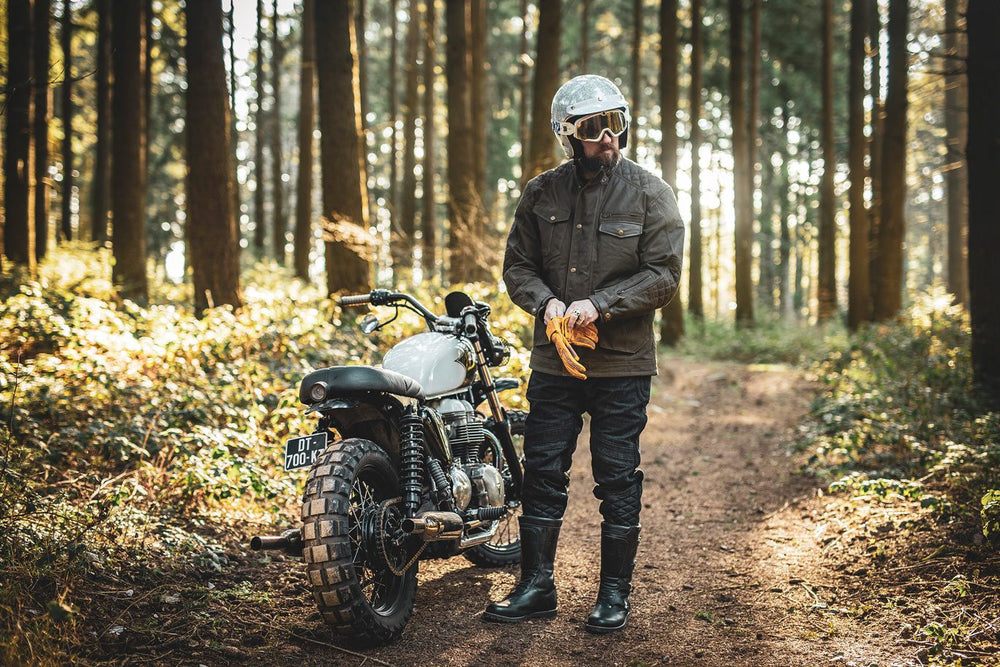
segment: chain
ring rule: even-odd
[[[425,541],[406,565],[398,570],[392,564],[387,557],[387,553],[385,543],[385,535],[386,531],[384,530],[386,510],[392,505],[402,501],[402,496],[383,502],[379,522],[380,539],[383,557],[390,571],[396,576],[402,576],[418,560],[420,556],[427,547],[430,542]]]

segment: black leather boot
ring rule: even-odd
[[[627,623],[630,612],[629,598],[637,548],[639,540],[640,526],[623,526],[605,523],[602,526],[601,551],[601,577],[597,602],[586,623],[586,630],[595,633],[606,633],[622,629]]]
[[[553,574],[553,566],[561,520],[523,516],[519,518],[521,549],[521,578],[512,591],[503,601],[491,603],[482,616],[484,621],[515,623],[532,618],[546,618],[555,616],[557,611],[557,599]]]

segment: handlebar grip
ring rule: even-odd
[[[342,297],[338,300],[338,304],[342,307],[349,307],[365,305],[369,304],[371,301],[371,294],[365,294],[363,295],[351,295]]]
[[[471,336],[477,331],[477,320],[474,306],[469,306],[464,308],[461,315],[463,332],[467,335]]]

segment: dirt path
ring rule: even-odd
[[[820,485],[796,474],[799,465],[792,453],[799,422],[816,391],[797,370],[663,359],[653,394],[643,447],[644,491],[643,530],[634,582],[633,613],[629,626],[618,634],[597,636],[584,632],[583,623],[593,604],[598,583],[600,517],[592,488],[586,430],[574,461],[569,506],[557,554],[556,575],[560,605],[556,619],[512,625],[483,623],[479,616],[489,599],[501,599],[516,580],[517,568],[482,570],[463,558],[421,562],[416,610],[400,642],[378,649],[355,649],[334,636],[324,625],[306,589],[301,564],[279,555],[263,561],[234,536],[219,572],[191,580],[153,573],[134,579],[135,596],[123,583],[94,594],[95,628],[91,659],[125,664],[388,665],[705,665],[710,666],[917,665],[914,644],[901,639],[898,622],[885,614],[867,617],[843,606],[851,600],[845,563],[829,557],[837,543],[827,498],[820,498]]]
[[[479,616],[488,599],[501,599],[516,578],[516,568],[493,571],[477,568],[461,558],[421,563],[417,608],[401,641],[391,646],[350,655],[321,644],[334,641],[312,609],[293,565],[275,562],[267,569],[276,575],[266,588],[287,601],[272,607],[276,624],[288,623],[284,645],[275,646],[273,631],[261,636],[258,651],[244,644],[231,657],[261,664],[339,664],[444,665],[804,665],[909,665],[896,637],[879,637],[836,604],[837,573],[822,561],[822,530],[813,519],[819,506],[817,485],[797,476],[790,449],[814,391],[798,371],[783,368],[701,363],[667,358],[656,381],[642,453],[645,482],[642,538],[632,597],[634,612],[627,630],[604,637],[587,634],[582,627],[596,593],[599,563],[599,516],[592,488],[586,430],[574,462],[569,507],[557,554],[556,576],[561,605],[556,619],[512,626],[482,623]]]

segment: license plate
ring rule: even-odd
[[[286,441],[284,469],[288,471],[310,466],[327,446],[328,436],[327,431],[310,435],[292,438]]]

